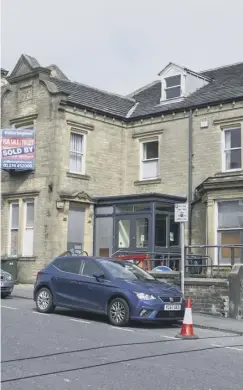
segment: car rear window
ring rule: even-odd
[[[73,274],[78,274],[80,273],[81,263],[81,259],[80,259],[76,257],[65,257],[61,258],[56,258],[53,263],[54,266],[60,270],[64,272],[75,273]]]

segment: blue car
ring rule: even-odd
[[[38,312],[45,313],[52,312],[56,306],[94,312],[106,315],[112,325],[119,326],[126,326],[130,320],[155,322],[156,321],[167,320],[173,322],[182,320],[184,315],[185,307],[185,301],[182,294],[179,289],[175,287],[157,280],[139,267],[127,261],[113,259],[82,256],[66,256],[55,258],[47,267],[38,273],[36,280],[34,291],[34,299]]]

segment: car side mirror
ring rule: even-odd
[[[99,281],[105,278],[105,275],[104,274],[100,274],[94,273],[93,276],[97,279],[95,280]]]

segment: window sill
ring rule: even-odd
[[[134,184],[135,186],[151,184],[157,184],[161,183],[161,178],[153,178],[155,179],[150,179],[135,181]]]
[[[242,168],[238,168],[236,169],[224,170],[221,172],[219,173],[222,174],[231,174],[232,172],[232,174],[240,172],[243,170]]]
[[[78,178],[82,180],[90,180],[90,176],[83,174],[73,172],[67,171],[66,173],[67,177]]]
[[[20,261],[36,261],[36,257],[34,256],[22,256],[17,259]]]
[[[14,262],[14,260],[21,261],[36,261],[36,257],[34,256],[10,256],[4,255],[6,256],[3,256],[1,260],[4,261],[9,261],[13,260]]]

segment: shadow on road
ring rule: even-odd
[[[99,323],[108,323],[107,316],[91,313],[83,312],[79,310],[75,310],[60,308],[56,308],[54,312],[54,315],[60,315],[82,320],[93,321]],[[151,329],[157,329],[155,328],[163,329],[177,327],[181,324],[179,322],[172,324],[169,322],[164,321],[163,323],[162,321],[157,323],[135,322],[131,322],[129,325],[130,328]]]

